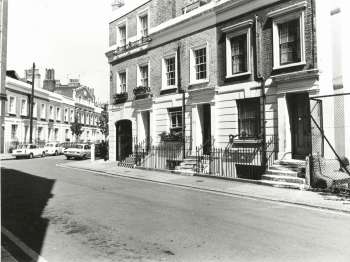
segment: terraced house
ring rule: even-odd
[[[106,53],[110,67],[110,160],[135,159],[135,146],[140,142],[159,146],[178,138],[182,148],[182,156],[172,163],[181,166],[176,169],[194,169],[226,176],[239,176],[257,179],[275,179],[283,172],[295,177],[293,182],[304,183],[305,179],[298,174],[305,169],[305,159],[312,154],[335,160],[335,152],[349,156],[349,122],[345,118],[337,119],[334,108],[338,108],[345,115],[347,95],[340,101],[333,97],[335,93],[333,74],[334,57],[332,53],[332,7],[330,1],[312,0],[214,0],[202,1],[176,0],[172,1],[150,0],[129,8],[123,7],[115,11],[109,23],[109,49]],[[154,152],[143,149],[142,158],[145,164]],[[246,171],[245,166],[259,167],[252,173]],[[223,167],[235,162],[234,171]]]

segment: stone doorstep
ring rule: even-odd
[[[306,167],[306,161],[304,160],[288,159],[286,160],[279,160],[275,161],[274,165],[275,164],[277,164],[287,166],[293,167],[304,168]]]
[[[263,185],[267,185],[280,188],[297,189],[302,190],[306,190],[308,186],[304,184],[300,184],[294,183],[284,182],[268,180],[260,180],[261,184]]]
[[[305,179],[300,178],[292,176],[288,176],[282,175],[283,176],[277,175],[273,175],[266,174],[262,175],[262,180],[266,180],[278,182],[285,182],[299,184],[305,184]]]
[[[289,170],[270,169],[270,168],[267,170],[266,170],[265,174],[272,175],[286,176],[293,177],[298,177],[298,172]]]

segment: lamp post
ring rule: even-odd
[[[32,139],[33,125],[33,115],[34,97],[34,89],[35,71],[35,63],[33,63],[32,72],[32,88],[31,92],[30,107],[30,132],[29,143],[32,143]]]

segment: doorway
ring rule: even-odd
[[[202,136],[201,143],[203,147],[203,153],[206,154],[210,154],[211,150],[211,145],[212,141],[211,140],[211,108],[210,104],[203,104],[198,106],[199,120],[200,120],[201,136]]]
[[[288,109],[290,117],[290,124],[292,152],[292,159],[305,159],[305,157],[311,153],[311,129],[310,108],[309,97],[308,93],[300,93],[296,94],[288,94],[287,99]]]
[[[150,134],[150,111],[143,111],[141,114],[143,127],[144,131],[144,137],[145,147],[146,151],[148,151],[151,143]]]
[[[122,161],[132,153],[132,122],[129,120],[121,120],[116,122],[116,160],[118,161]]]

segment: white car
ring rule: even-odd
[[[12,153],[12,155],[16,157],[17,158],[23,157],[32,158],[38,156],[39,156],[43,157],[45,154],[45,152],[43,148],[39,148],[37,145],[33,144],[29,144],[25,145],[21,145],[16,148],[18,149],[14,149]]]
[[[44,148],[45,154],[48,155],[56,155],[56,156],[63,153],[63,149],[60,145],[59,143],[47,143]]]
[[[86,144],[77,144],[75,146],[64,150],[64,152],[63,152],[67,159],[73,158],[78,159],[85,159],[91,157],[91,149],[90,145]]]

